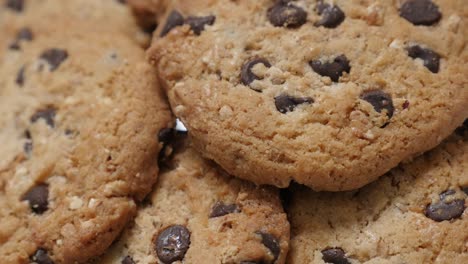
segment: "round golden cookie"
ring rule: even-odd
[[[288,259],[289,264],[316,263],[361,263],[365,264],[408,263],[468,263],[468,255],[466,243],[468,239],[468,186],[468,131],[464,136],[454,135],[437,148],[416,159],[412,163],[403,165],[394,169],[374,183],[356,191],[339,193],[314,192],[302,187],[294,187],[288,212],[291,223],[291,247]],[[459,134],[463,133],[461,128]]]
[[[289,224],[280,202],[278,191],[268,187],[257,187],[250,183],[229,176],[210,161],[204,160],[196,151],[189,147],[183,145],[176,153],[168,168],[160,175],[152,193],[139,208],[136,218],[125,230],[122,236],[97,263],[133,264],[138,263],[154,264],[187,263],[236,263],[240,264],[257,263],[284,263],[289,245]]]
[[[256,1],[195,0],[191,1],[173,1],[154,39],[148,56],[157,68],[175,115],[183,121],[193,138],[194,143],[204,156],[215,161],[231,174],[261,184],[269,184],[284,187],[295,181],[317,190],[341,191],[358,188],[376,179],[399,163],[436,146],[468,117],[468,73],[467,24],[468,11],[464,0],[432,0],[371,1],[351,0],[322,1],[310,0],[284,1],[262,0]]]
[[[0,139],[2,143],[0,165],[0,249],[1,263],[81,263],[92,257],[102,254],[136,212],[135,201],[142,200],[150,190],[157,177],[158,169],[158,155],[164,144],[158,138],[158,133],[174,125],[170,110],[158,86],[154,70],[145,61],[145,54],[139,43],[137,26],[133,24],[130,11],[116,1],[49,0],[45,1],[2,1],[0,9]]]

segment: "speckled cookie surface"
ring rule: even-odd
[[[116,1],[57,1],[2,1],[0,8],[0,139],[2,143],[0,165],[0,263],[70,263],[81,262],[101,253],[108,247],[136,211],[135,200],[140,200],[149,192],[158,175],[157,158],[162,145],[158,138],[159,131],[173,125],[169,108],[160,91],[152,67],[145,62],[145,55],[134,32],[139,28],[133,24],[130,11]]]
[[[191,1],[174,1],[160,27],[148,55],[157,67],[174,112],[188,128],[197,146],[206,157],[214,160],[230,173],[257,183],[287,187],[292,179],[316,190],[347,190],[360,187],[374,180],[402,161],[434,147],[452,132],[468,115],[467,73],[468,69],[467,28],[468,8],[464,0],[387,0],[373,1],[351,0],[321,1],[309,0],[287,1],[262,0],[258,1],[195,0]]]
[[[252,184],[229,176],[215,167],[212,162],[206,161],[196,151],[186,147],[176,154],[171,162],[172,169],[164,172],[160,175],[152,194],[146,199],[146,204],[140,207],[134,222],[124,232],[121,238],[98,263],[132,264],[169,263],[229,263],[234,264],[245,263],[284,263],[289,243],[289,224],[281,206],[277,191],[270,188],[256,187]]]
[[[468,263],[468,257],[468,198],[468,134],[464,138],[454,136],[432,151],[416,159],[411,163],[395,168],[376,182],[357,191],[340,193],[317,193],[298,186],[291,199],[289,212],[292,229],[291,247],[287,262],[292,264],[313,263],[421,263]]]

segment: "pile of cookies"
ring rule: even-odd
[[[0,137],[2,144],[0,167],[0,263],[26,263],[201,264],[418,263],[468,263],[468,19],[468,4],[463,0],[0,0]]]

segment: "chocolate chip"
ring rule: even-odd
[[[40,59],[47,61],[50,66],[50,71],[53,71],[57,69],[61,64],[64,61],[68,58],[68,53],[67,51],[62,49],[53,48],[45,51],[40,55]]]
[[[15,41],[11,44],[10,43],[9,49],[14,50],[20,50],[20,42],[23,41],[30,41],[33,39],[33,35],[30,29],[28,28],[23,28],[19,30],[16,36],[16,37]]]
[[[218,217],[233,213],[237,213],[240,211],[237,205],[235,204],[225,204],[222,202],[216,202],[212,209],[212,211],[209,217],[212,218]]]
[[[33,39],[33,35],[32,31],[28,28],[24,27],[26,28],[21,28],[18,32],[16,38],[18,40],[32,41]]]
[[[14,42],[9,45],[9,49],[12,50],[20,50],[20,45],[18,41],[16,41]]]
[[[192,30],[196,35],[200,35],[203,30],[205,29],[205,25],[213,25],[216,19],[216,17],[212,15],[208,16],[200,17],[189,16],[185,21],[186,24],[190,25],[190,27]]]
[[[24,134],[25,138],[26,136],[26,141],[23,146],[23,149],[25,153],[29,155],[32,152],[33,146],[32,138],[29,130],[26,130]]]
[[[409,108],[410,104],[411,103],[407,100],[406,99],[402,106],[403,109],[405,109]]]
[[[39,110],[34,114],[31,116],[30,121],[33,123],[37,122],[40,119],[44,119],[47,125],[48,125],[53,128],[55,125],[54,119],[56,114],[56,112],[55,108],[49,107],[44,109]]]
[[[166,21],[166,23],[162,30],[161,29],[160,37],[163,37],[168,33],[174,28],[178,26],[182,26],[184,23],[184,18],[182,15],[182,14],[175,10],[173,10],[169,15]]]
[[[322,26],[328,28],[335,28],[343,22],[345,18],[345,14],[344,13],[339,7],[335,5],[331,5],[322,1],[319,1],[316,8],[317,13],[323,17],[313,25],[317,27],[318,27]]]
[[[18,86],[22,87],[24,84],[25,77],[24,79],[25,66],[22,66],[19,70],[16,77],[15,82]]]
[[[270,69],[271,65],[266,59],[262,58],[253,58],[247,62],[242,66],[241,73],[241,83],[247,86],[251,84],[254,80],[260,80],[261,78],[257,76],[252,72],[252,68],[256,65],[260,63],[264,65],[266,67]]]
[[[275,101],[275,105],[278,111],[284,114],[294,111],[297,106],[301,104],[310,104],[314,102],[314,100],[310,97],[295,97],[284,94],[274,97]]]
[[[273,255],[274,258],[273,263],[278,259],[280,252],[281,251],[278,239],[274,236],[270,234],[259,231],[260,232],[256,232],[261,236],[262,240],[262,244],[270,250]]]
[[[439,21],[442,15],[439,11],[439,7],[430,0],[408,0],[401,6],[400,11],[400,16],[404,18],[415,25],[423,25],[430,26]]]
[[[340,264],[350,264],[350,263],[346,257],[345,254],[344,250],[341,248],[328,248],[324,250],[322,250],[322,257],[323,261],[327,263]]]
[[[344,72],[349,73],[351,68],[349,61],[345,55],[341,55],[334,58],[332,62],[323,62],[320,60],[313,60],[309,62],[309,64],[315,72],[321,75],[321,76],[325,76],[330,77],[333,82],[338,82],[339,78],[343,75]]]
[[[393,117],[394,111],[394,107],[392,99],[390,95],[380,90],[369,90],[371,91],[366,91],[361,94],[360,98],[370,103],[377,112],[381,114],[382,110],[386,110],[387,115],[389,119]]]
[[[306,23],[307,19],[307,12],[301,8],[284,1],[278,1],[275,5],[268,10],[267,16],[271,24],[276,27],[280,27],[297,28],[301,26]]]
[[[18,12],[22,12],[24,8],[24,0],[6,0],[6,7],[14,11]]]
[[[164,263],[167,264],[173,263],[174,261],[183,260],[184,257],[190,245],[190,231],[186,227],[179,225],[175,225],[169,227],[165,229],[159,234],[157,238],[155,247],[158,258]]]
[[[408,47],[407,50],[409,56],[414,59],[418,58],[423,60],[423,62],[424,66],[434,73],[438,73],[439,69],[440,55],[433,51],[429,49],[420,47],[421,46],[415,45],[414,46]]]
[[[425,215],[429,218],[437,222],[459,218],[463,213],[465,209],[465,204],[464,206],[465,201],[461,199],[457,199],[453,198],[453,195],[456,194],[455,190],[447,190],[439,195],[440,201],[432,203],[426,206]]]
[[[125,0],[115,0],[119,3],[121,4],[125,4],[128,2]]]
[[[32,188],[22,196],[21,200],[26,201],[28,201],[31,209],[34,213],[38,214],[42,214],[44,212],[48,209],[48,195],[49,193],[47,184],[38,184]]]
[[[39,248],[36,251],[30,258],[31,261],[38,264],[54,264],[54,263],[50,257],[48,255],[47,251],[44,249]]]
[[[134,260],[129,256],[126,256],[123,260],[122,258],[121,264],[135,264]]]

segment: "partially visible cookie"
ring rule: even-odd
[[[464,138],[455,135],[434,150],[416,159],[411,163],[395,168],[376,182],[357,191],[341,193],[317,193],[302,187],[295,187],[290,202],[289,214],[292,228],[292,239],[288,263],[294,264],[311,263],[462,263],[468,263],[467,243],[468,239],[468,168],[468,132]],[[464,129],[458,129],[459,134]]]
[[[295,1],[274,0],[199,0],[185,1],[172,1],[149,50],[149,57],[156,66],[174,112],[188,128],[196,146],[206,157],[215,161],[231,174],[261,184],[271,184],[285,188],[293,180],[318,190],[340,191],[358,188],[376,179],[400,163],[436,146],[468,117],[468,89],[467,6],[465,0],[409,0],[387,1],[338,0],[334,1],[299,0]]]
[[[281,206],[277,190],[267,187],[256,187],[252,184],[229,176],[211,162],[204,159],[191,148],[183,147],[174,157],[170,164],[171,168],[159,175],[158,182],[152,193],[139,208],[135,220],[123,233],[122,237],[97,263],[129,264],[134,263],[236,263],[285,263],[289,240],[289,224]]]
[[[111,243],[136,212],[135,200],[142,200],[150,190],[158,174],[157,156],[165,143],[157,137],[160,132],[173,126],[173,119],[163,95],[158,86],[155,72],[145,61],[145,54],[132,30],[138,30],[125,6],[113,0],[100,1],[84,0],[2,1],[0,8],[0,139],[2,143],[0,165],[0,263],[69,263],[82,262],[103,252]],[[97,6],[116,13],[92,10]],[[131,22],[125,26],[122,21]]]

